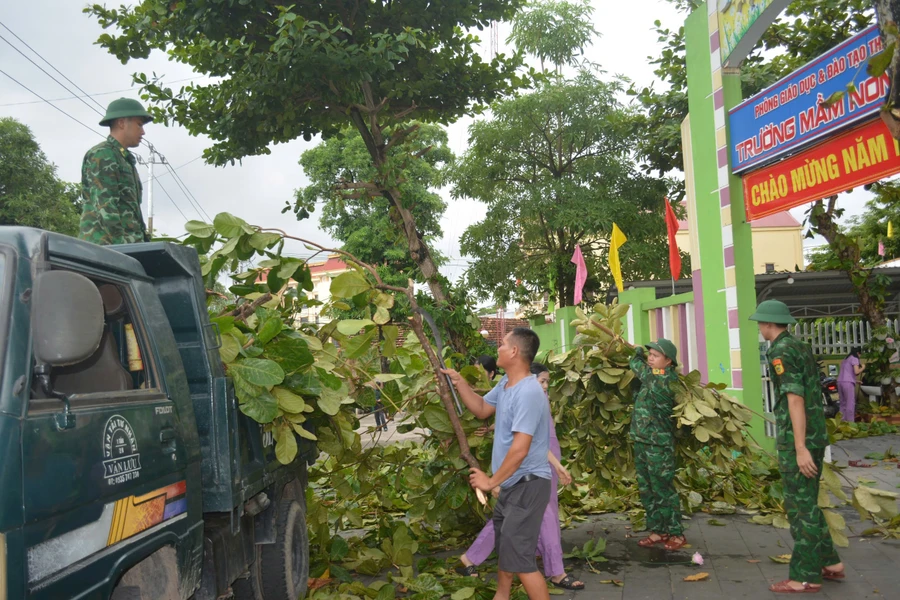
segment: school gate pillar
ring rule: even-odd
[[[731,174],[729,153],[728,110],[742,101],[739,67],[725,68],[720,47],[726,39],[719,27],[726,18],[721,15],[716,0],[709,0],[689,15],[685,23],[689,115],[682,127],[687,196],[687,206],[691,235],[691,258],[697,343],[698,367],[705,381],[726,384],[728,392],[760,415],[764,413],[758,330],[749,318],[756,306],[755,281],[750,223],[746,222],[741,179]],[[741,43],[752,48],[747,36],[759,35],[754,28],[763,30],[772,22],[784,3],[759,0],[752,2],[758,12],[756,22],[746,29]],[[766,437],[763,420],[754,416],[750,432],[761,445],[773,445]],[[730,48],[732,57],[741,50]]]

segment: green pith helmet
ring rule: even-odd
[[[791,316],[789,308],[785,303],[774,299],[764,301],[759,304],[755,313],[748,318],[753,321],[786,325],[796,323],[796,319]]]
[[[152,117],[137,100],[126,98],[120,98],[111,102],[108,107],[105,115],[99,123],[102,126],[109,126],[115,119],[133,117],[142,117],[145,123],[152,121]]]
[[[659,338],[657,341],[646,344],[647,348],[655,350],[663,354],[667,358],[671,360],[673,365],[677,365],[677,350],[674,344],[670,341],[664,338]]]

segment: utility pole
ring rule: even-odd
[[[137,159],[140,164],[148,166],[149,171],[148,190],[148,214],[147,225],[148,233],[152,238],[153,232],[153,200],[154,164],[167,164],[166,158],[149,142],[145,140],[144,142],[148,147],[150,151],[150,160],[145,160],[138,155]]]

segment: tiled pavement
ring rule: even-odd
[[[581,563],[573,563],[570,573],[585,582],[586,590],[552,597],[579,600],[751,600],[781,597],[768,591],[768,584],[787,578],[788,566],[774,562],[768,557],[791,553],[792,541],[789,531],[750,523],[746,515],[714,516],[723,526],[711,525],[709,515],[698,513],[686,521],[686,535],[691,547],[675,553],[668,553],[658,548],[644,549],[637,545],[640,534],[632,536],[627,518],[619,515],[595,516],[563,532],[564,551],[576,545],[581,546],[591,538],[602,537],[607,541],[606,562],[594,564],[599,573],[593,573]],[[900,540],[857,537],[867,527],[852,508],[844,506],[841,510],[851,530],[850,548],[838,549],[846,568],[847,578],[841,582],[826,582],[817,597],[832,600],[881,599],[900,599]],[[900,436],[894,435],[842,442],[839,448],[833,448],[833,458],[839,466],[846,466],[848,460],[861,459],[869,452],[882,452],[892,446],[900,452]],[[896,492],[900,481],[900,471],[895,463],[866,460],[874,465],[869,468],[849,468],[843,472],[852,480],[862,477],[875,481],[876,486]],[[710,573],[707,581],[685,582],[684,577],[700,572]],[[702,568],[689,563],[694,552],[700,552],[704,559]],[[484,564],[481,573],[491,573],[496,567],[492,564]],[[618,580],[622,585],[600,582]]]

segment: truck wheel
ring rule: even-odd
[[[277,505],[276,526],[276,543],[257,546],[259,585],[264,600],[294,600],[305,597],[308,585],[309,563],[309,555],[308,538],[305,509],[301,503],[292,499],[282,498]]]

